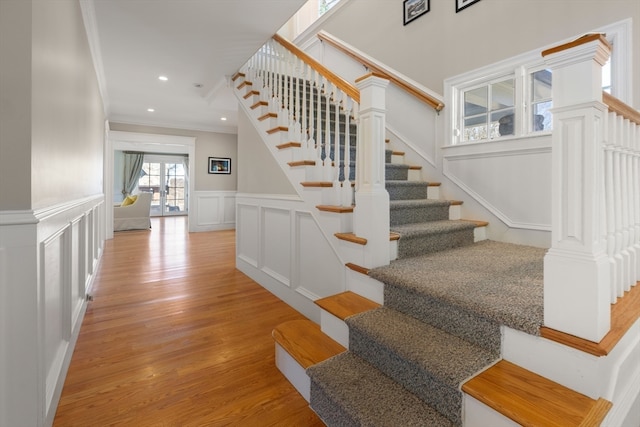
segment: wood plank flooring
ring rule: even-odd
[[[94,299],[88,306],[57,411],[54,426],[319,426],[324,425],[275,366],[272,330],[281,322],[305,318],[235,268],[235,231],[187,233],[185,217],[152,218],[152,230],[120,232],[107,243],[92,292]]]

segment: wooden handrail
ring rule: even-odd
[[[362,64],[375,74],[385,78],[392,82],[420,100],[434,108],[438,112],[444,108],[444,104],[439,100],[420,89],[414,85],[399,77],[390,73],[374,63],[372,61],[340,43],[336,40],[322,32],[317,35],[319,39],[326,42]]]
[[[274,40],[293,53],[305,63],[320,73],[344,92],[356,102],[360,103],[360,91],[354,86],[328,69],[289,41],[276,33],[273,37]]]
[[[603,92],[603,101],[608,107],[611,112],[614,112],[620,115],[634,123],[640,126],[640,112],[634,109],[617,98],[606,92]]]

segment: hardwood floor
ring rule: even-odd
[[[88,306],[57,411],[53,426],[324,426],[306,402],[275,367],[272,331],[280,322],[305,318],[235,268],[235,231],[188,233],[184,217],[152,218],[152,231],[119,232],[107,243],[92,292],[94,299]]]

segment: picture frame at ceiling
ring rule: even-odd
[[[456,13],[457,13],[470,6],[480,1],[481,0],[456,0]]]
[[[208,157],[208,174],[231,174],[231,158],[212,157]]]
[[[429,11],[430,9],[430,0],[403,0],[403,25],[406,25]]]

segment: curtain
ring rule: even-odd
[[[124,186],[122,192],[123,195],[131,194],[138,184],[143,165],[144,157],[144,153],[134,152],[124,152]]]

